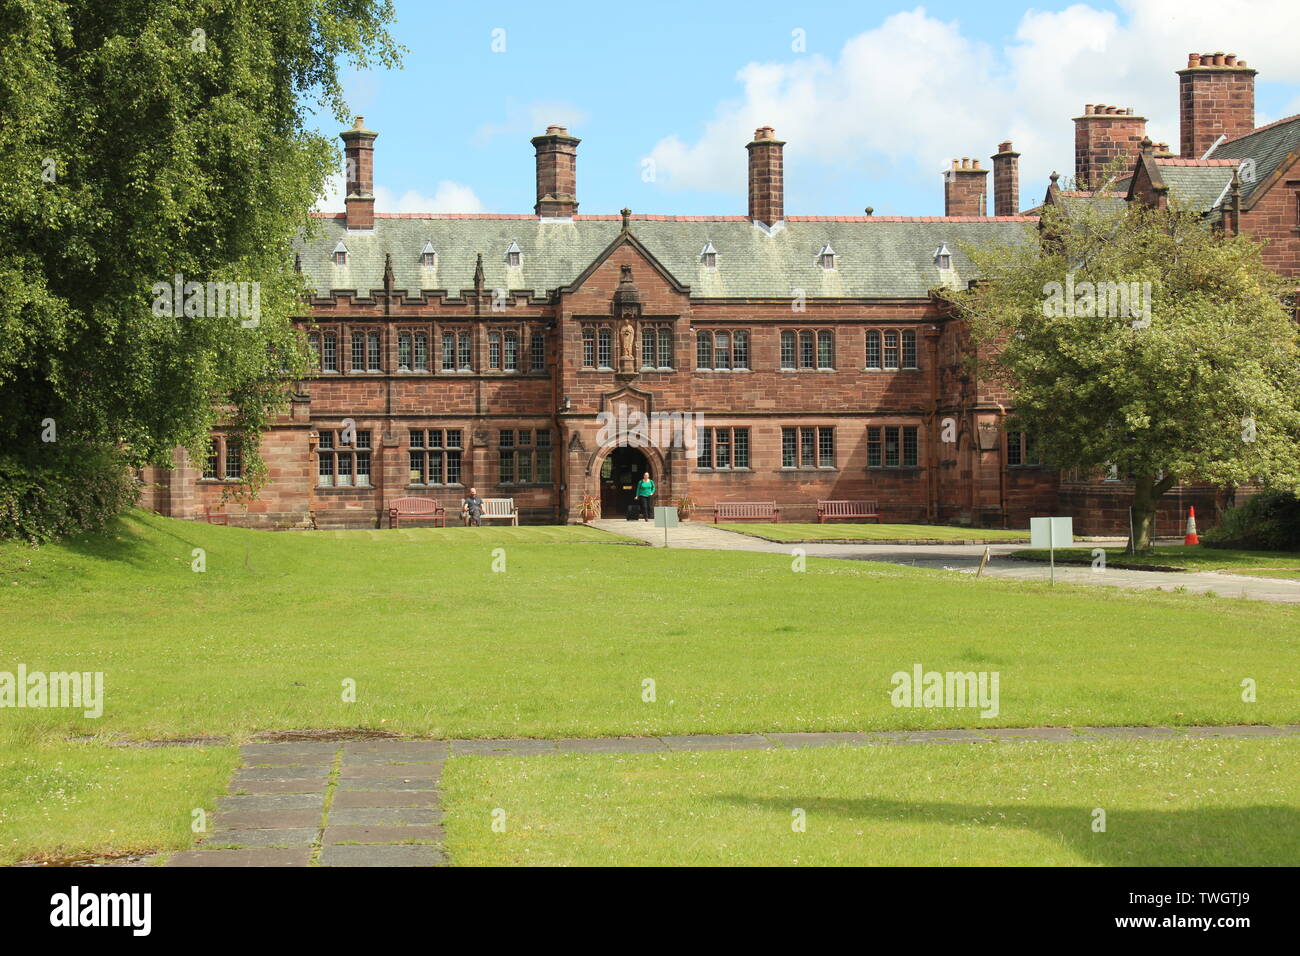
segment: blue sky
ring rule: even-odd
[[[1229,17],[1227,4],[1205,0],[1091,0],[1087,3],[928,2],[923,5],[829,0],[811,5],[763,0],[606,5],[586,2],[467,4],[398,0],[395,36],[408,50],[402,70],[349,72],[344,79],[350,109],[375,130],[378,211],[531,212],[534,198],[532,137],[556,121],[578,136],[578,195],[581,213],[613,213],[626,204],[637,212],[694,215],[745,214],[745,145],[757,125],[773,125],[786,145],[786,214],[790,215],[859,215],[868,204],[880,215],[942,215],[941,170],[952,157],[989,157],[1000,140],[1011,137],[1021,152],[1024,205],[1038,201],[1050,170],[1073,171],[1073,118],[1086,102],[1131,106],[1148,118],[1151,136],[1177,144],[1176,75],[1190,50],[1235,52],[1261,70],[1257,85],[1258,123],[1300,111],[1300,65],[1292,52],[1300,16],[1296,0],[1248,0],[1231,6],[1256,15]],[[327,115],[318,127],[333,137],[341,127]],[[342,209],[336,193],[321,208]]]

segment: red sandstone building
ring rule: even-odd
[[[512,497],[526,522],[574,522],[587,495],[607,518],[624,514],[634,474],[652,473],[663,505],[688,497],[703,515],[718,501],[776,501],[785,520],[812,520],[818,499],[873,499],[886,520],[1025,526],[1030,515],[1073,514],[1080,534],[1126,531],[1127,484],[1062,474],[1037,462],[1032,438],[1014,430],[1014,400],[966,374],[967,338],[934,291],[973,279],[962,245],[1012,237],[1035,227],[1036,216],[1018,213],[1018,155],[1007,141],[992,158],[993,186],[979,160],[955,160],[944,174],[945,217],[784,216],[782,142],[765,126],[748,145],[748,216],[578,215],[575,138],[558,126],[535,138],[537,199],[533,215],[387,215],[373,211],[374,133],[359,121],[342,135],[349,169],[344,213],[319,216],[319,231],[296,247],[299,266],[314,291],[301,323],[317,358],[317,375],[295,388],[288,411],[263,439],[271,481],[248,507],[223,502],[223,492],[242,475],[238,452],[218,432],[207,462],[192,463],[179,451],[175,469],[146,473],[146,505],[180,518],[225,511],[235,523],[267,527],[375,527],[398,496],[434,497],[454,516],[469,485],[485,497]],[[1145,119],[1128,109],[1090,104],[1076,120],[1076,189],[1060,190],[1054,175],[1045,202],[1190,202],[1217,228],[1267,239],[1269,260],[1285,275],[1300,275],[1300,116],[1254,129],[1254,70],[1231,55],[1193,55],[1179,74],[1181,158],[1146,140]],[[609,437],[602,415],[691,413],[701,426],[691,448],[660,437],[638,448]],[[1160,530],[1176,530],[1185,504],[1213,515],[1213,491],[1187,488],[1166,495]],[[1130,176],[1111,184],[1097,179],[1116,156],[1134,164]]]

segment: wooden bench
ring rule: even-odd
[[[392,500],[388,509],[390,528],[399,528],[401,518],[424,519],[432,519],[436,526],[445,527],[445,509],[436,500],[418,497],[404,497]]]
[[[755,520],[779,523],[780,519],[779,508],[775,502],[718,502],[715,507],[714,524],[718,524],[720,520]]]
[[[512,498],[487,498],[483,500],[484,507],[482,515],[482,520],[499,520],[508,521],[513,525],[518,525],[518,512]]]
[[[854,519],[874,519],[879,525],[880,517],[877,501],[867,500],[822,500],[817,503],[818,523],[824,523],[829,519],[849,518]]]

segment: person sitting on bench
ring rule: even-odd
[[[466,523],[472,526],[481,527],[484,504],[483,499],[478,496],[475,488],[471,487],[462,503],[462,510]]]

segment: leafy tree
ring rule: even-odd
[[[310,226],[309,211],[338,160],[332,142],[307,127],[313,107],[346,117],[339,75],[341,65],[395,64],[401,52],[386,31],[394,13],[388,0],[0,0],[0,241],[0,475],[40,473],[69,441],[119,449],[125,464],[169,463],[172,448],[183,444],[200,456],[217,416],[230,421],[241,442],[254,490],[266,472],[257,451],[258,438],[285,399],[287,383],[304,370],[302,347],[290,324],[305,291],[288,253],[292,238]],[[217,302],[179,311],[157,308],[156,284],[171,284],[179,274],[185,282],[256,283],[258,312],[221,310]]]
[[[1196,481],[1224,485],[1300,486],[1300,330],[1283,303],[1289,288],[1263,264],[1257,239],[1218,235],[1194,212],[1126,203],[1112,210],[1095,203],[1045,209],[1038,235],[1026,242],[969,249],[981,281],[951,295],[978,345],[982,374],[1010,388],[1020,426],[1036,436],[1042,457],[1056,466],[1088,471],[1111,468],[1133,481],[1134,548],[1150,548],[1159,498],[1178,482]]]

